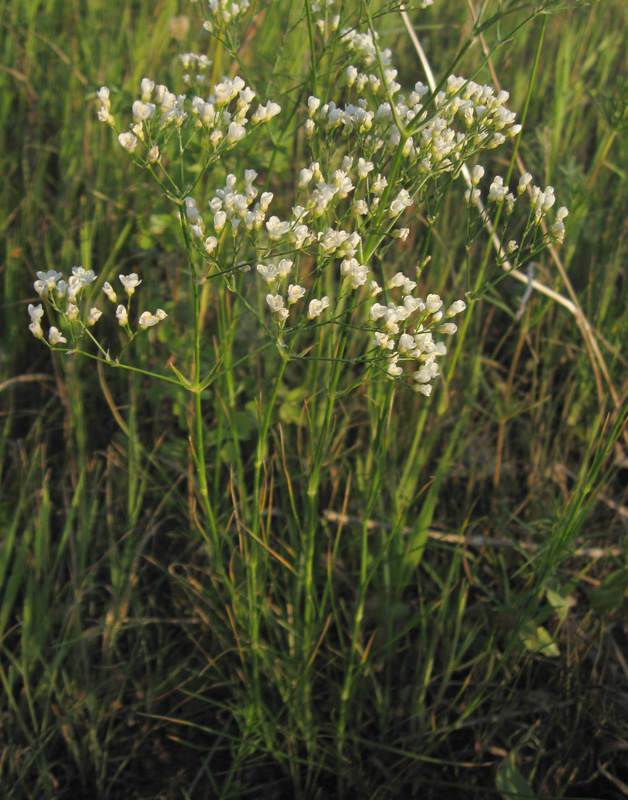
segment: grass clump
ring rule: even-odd
[[[619,796],[623,783],[622,615],[625,611],[622,481],[625,459],[623,204],[621,136],[626,87],[608,80],[620,68],[626,27],[607,35],[609,16],[626,14],[621,4],[481,3],[461,26],[454,3],[284,3],[124,9],[123,26],[95,2],[71,27],[54,3],[5,9],[5,53],[3,125],[5,265],[4,415],[0,633],[0,782],[8,797],[272,797],[525,796]]]

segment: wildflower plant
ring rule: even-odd
[[[212,62],[205,54],[183,53],[181,87],[172,88],[145,76],[130,109],[118,109],[116,92],[103,85],[96,93],[98,119],[113,130],[113,142],[141,172],[148,173],[172,206],[187,257],[192,345],[168,372],[154,373],[132,363],[132,341],[170,323],[167,299],[143,298],[145,276],[136,271],[100,285],[93,271],[74,266],[67,278],[59,271],[38,272],[34,286],[41,303],[28,306],[31,333],[57,352],[75,353],[172,384],[192,394],[192,454],[204,519],[199,521],[213,567],[236,608],[246,609],[250,652],[242,666],[261,710],[262,627],[257,609],[268,567],[262,499],[269,432],[284,380],[297,363],[313,364],[311,398],[324,389],[324,403],[309,416],[311,447],[302,506],[291,497],[291,517],[302,547],[290,563],[302,616],[300,664],[313,666],[317,626],[316,579],[321,475],[332,435],[337,404],[343,395],[371,382],[377,387],[379,440],[372,447],[385,459],[383,430],[394,387],[413,389],[422,403],[435,389],[461,314],[504,275],[504,264],[519,267],[565,237],[566,208],[555,209],[554,189],[536,187],[527,173],[514,185],[499,175],[489,177],[478,160],[522,134],[506,92],[451,74],[434,93],[421,81],[402,87],[391,50],[382,46],[367,2],[357,16],[344,2],[305,1],[298,31],[307,31],[312,65],[298,92],[279,97],[264,96],[262,85],[237,74],[210,82]],[[239,364],[271,352],[276,361],[269,387],[258,399],[257,443],[250,463],[238,449],[235,461],[247,538],[245,562],[246,600],[236,600],[238,585],[228,566],[232,541],[220,526],[208,475],[208,462],[219,457],[208,448],[203,400]],[[468,259],[466,293],[445,299],[430,289],[432,233],[440,212],[465,167],[472,176],[460,213],[467,226],[468,254],[489,216],[502,244],[495,265],[479,286],[473,283]],[[255,3],[212,0],[202,8],[209,43],[218,40],[241,67],[239,47],[258,7]],[[346,734],[348,700],[359,666],[359,641],[368,578],[369,550],[364,526],[359,594],[347,649],[338,725],[339,750]],[[211,360],[204,342],[204,315],[209,301],[224,311],[234,305]],[[288,137],[297,144],[290,180],[271,171]],[[405,259],[410,231],[419,246],[412,269],[398,270]],[[304,718],[311,714],[312,696],[305,687],[293,705]],[[261,170],[247,164],[247,154],[263,149],[271,154]],[[114,345],[102,324],[107,315],[119,325],[120,343]],[[384,468],[380,465],[364,513],[375,503]],[[238,325],[255,334],[239,338]],[[280,184],[281,196],[270,190]]]

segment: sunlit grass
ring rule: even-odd
[[[564,11],[549,17],[519,155],[524,166],[570,209],[560,271],[549,253],[534,264],[534,278],[579,305],[592,330],[599,357],[574,313],[536,290],[522,305],[526,286],[507,277],[473,309],[459,359],[429,400],[386,384],[366,385],[337,403],[321,474],[312,613],[301,616],[307,594],[294,578],[303,560],[308,472],[326,398],[302,391],[319,380],[315,361],[289,372],[270,424],[260,481],[260,573],[265,578],[256,608],[247,593],[248,530],[244,522],[255,489],[247,471],[256,458],[259,396],[268,390],[277,360],[224,372],[204,404],[210,497],[220,512],[219,531],[234,544],[225,561],[231,590],[207,558],[187,428],[193,407],[182,391],[50,353],[27,333],[34,272],[82,265],[108,280],[140,270],[153,296],[169,295],[172,325],[154,346],[139,339],[137,355],[147,369],[159,371],[170,347],[188,336],[184,256],[170,210],[95,119],[94,91],[105,82],[132,99],[146,73],[174,82],[179,51],[201,50],[209,42],[192,28],[183,42],[171,38],[169,20],[189,8],[91,3],[83,9],[31,1],[2,7],[0,131],[3,306],[0,387],[3,406],[0,583],[0,786],[6,798],[313,797],[486,796],[531,787],[536,796],[618,797],[627,779],[621,756],[626,742],[623,648],[626,439],[613,425],[625,414],[626,278],[625,84],[628,11],[620,0]],[[269,69],[268,86],[297,102],[310,45],[278,36],[301,9],[287,2],[285,20],[266,8],[241,56],[243,70]],[[509,107],[521,112],[541,31],[540,18],[484,60],[481,41],[468,51],[458,70],[510,90]],[[465,290],[465,234],[455,193],[435,225],[428,290],[454,297]],[[468,32],[459,3],[441,2],[412,18],[438,80]],[[404,86],[425,77],[398,13],[381,16],[382,45],[393,48]],[[228,300],[218,309],[206,300],[204,356],[213,358],[216,341],[258,334],[241,324]],[[286,126],[268,189],[289,204],[286,178],[303,145]],[[414,266],[424,221],[417,220],[398,255],[400,270]],[[251,696],[251,614],[261,637],[256,661],[264,693]],[[233,70],[230,54],[213,43],[214,80]],[[266,176],[270,155],[252,150],[250,165]],[[510,151],[496,150],[494,172],[504,174]],[[362,605],[363,618],[356,636],[355,610]],[[486,241],[479,240],[472,257],[479,260]]]

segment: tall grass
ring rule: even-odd
[[[196,406],[182,388],[48,352],[26,332],[35,271],[82,265],[112,283],[118,273],[140,272],[146,297],[168,297],[169,327],[133,343],[134,357],[147,371],[163,373],[167,356],[184,375],[193,361],[186,256],[171,209],[95,119],[94,91],[105,82],[130,101],[146,73],[175,85],[179,51],[209,51],[215,81],[236,69],[227,50],[192,26],[184,42],[171,38],[169,20],[189,7],[28,2],[3,5],[0,98],[3,325],[0,385],[3,407],[0,579],[0,785],[7,798],[292,797],[509,796],[620,797],[625,780],[625,540],[626,288],[625,84],[627,13],[621,0],[568,9],[531,23],[494,49],[498,28],[467,50],[456,71],[509,89],[513,110],[530,103],[518,157],[571,209],[559,266],[549,253],[534,263],[534,279],[580,304],[580,317],[537,290],[523,303],[526,286],[506,276],[470,309],[459,355],[429,399],[384,381],[363,382],[351,362],[341,377],[326,360],[289,364],[279,382],[282,359],[272,346],[239,364],[237,348],[266,346],[228,293],[199,292],[203,363],[221,359],[216,378]],[[287,109],[327,80],[311,63],[309,36],[286,35],[302,16],[300,4],[286,2],[257,16],[237,67],[283,96]],[[460,214],[462,189],[449,195],[431,232],[432,267],[423,272],[430,291],[456,297],[467,289],[465,263],[480,264],[489,238],[481,235],[468,253]],[[426,12],[408,9],[437,78],[442,79],[471,28],[457,2],[442,2]],[[268,143],[246,153],[280,202],[289,203],[290,179],[305,143],[292,135],[297,116]],[[399,13],[372,3],[382,45],[393,48],[404,88],[424,76]],[[407,270],[422,256],[424,220],[417,218],[390,271]],[[206,443],[206,503],[198,484],[198,435]],[[496,150],[493,171],[505,174],[512,150]],[[359,355],[347,341],[347,361]]]

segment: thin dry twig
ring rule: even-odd
[[[450,544],[461,544],[479,547],[490,547],[502,549],[519,549],[531,552],[537,552],[542,546],[534,543],[522,541],[514,542],[510,540],[478,535],[467,536],[463,534],[447,533],[430,529],[427,536],[434,540]],[[574,550],[570,555],[597,559],[602,558],[622,556],[622,549],[617,546],[607,546],[605,547],[580,547]],[[364,522],[360,517],[349,515],[341,514],[329,509],[323,512],[324,517],[328,522],[361,526]],[[389,523],[368,519],[365,524],[369,530],[383,529],[392,530],[394,526]],[[413,529],[407,526],[402,529],[402,534],[407,535],[412,533]]]

